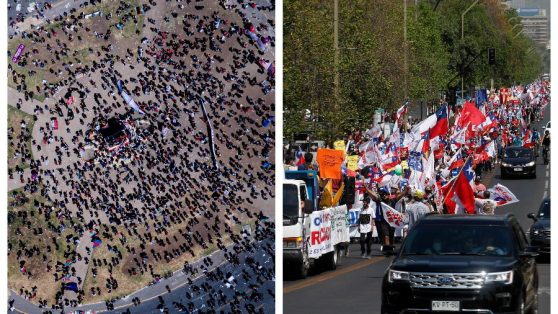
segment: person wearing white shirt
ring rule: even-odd
[[[370,207],[370,200],[367,196],[363,200],[362,210],[359,215],[358,222],[358,228],[360,235],[361,257],[364,258],[370,258],[371,254],[372,235],[372,231],[373,221],[375,217],[374,211]]]

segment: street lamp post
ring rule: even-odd
[[[461,18],[461,39],[463,42],[464,38],[464,18],[466,14],[467,13],[481,0],[475,0],[471,6],[470,6],[462,13]],[[461,97],[463,100],[464,96],[464,74],[462,71],[461,77],[462,76],[461,93]]]

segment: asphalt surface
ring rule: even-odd
[[[378,243],[373,245],[373,257],[369,260],[360,258],[360,246],[352,243],[350,255],[341,260],[337,270],[318,273],[311,276],[304,280],[284,280],[284,313],[352,313],[380,313],[381,299],[381,284],[383,276],[392,259],[381,256]],[[526,217],[528,213],[537,211],[543,198],[549,196],[550,190],[550,166],[545,166],[542,161],[542,156],[537,159],[537,179],[517,179],[501,180],[499,168],[495,170],[495,174],[487,188],[491,187],[498,183],[505,185],[515,194],[520,202],[496,208],[496,214],[512,213],[517,217],[526,233],[530,227],[533,221]],[[548,260],[538,260],[539,280],[539,313],[550,313],[550,265]],[[547,108],[544,121],[534,124],[539,129],[547,122],[551,111]]]

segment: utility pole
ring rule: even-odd
[[[335,102],[335,110],[337,111],[339,104],[339,55],[338,32],[338,1],[340,0],[335,0],[334,3],[334,55],[335,77],[334,82],[335,88],[334,92]]]
[[[334,111],[336,115],[338,113],[339,105],[339,54],[338,31],[338,21],[339,17],[338,6],[338,0],[334,0],[334,64],[335,68],[334,87]],[[335,124],[334,128],[335,136],[337,132],[338,124]]]
[[[473,4],[470,6],[462,13],[461,18],[461,39],[463,43],[464,37],[464,18],[467,12],[468,13],[479,1],[480,0],[475,0]],[[462,71],[461,76],[461,97],[463,100],[464,96],[464,74]]]
[[[408,74],[407,45],[407,0],[403,0],[404,8],[404,38],[403,42],[404,48],[404,98],[407,99],[408,97],[408,85],[407,78]]]

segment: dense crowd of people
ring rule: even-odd
[[[549,152],[550,136],[548,129],[543,135],[532,125],[542,119],[546,107],[550,102],[550,82],[539,80],[527,85],[498,90],[488,95],[479,93],[475,99],[463,101],[453,106],[441,101],[439,109],[424,120],[413,122],[407,114],[407,104],[392,113],[384,113],[372,127],[363,132],[357,128],[347,133],[339,149],[345,151],[345,160],[340,166],[344,177],[355,177],[355,200],[348,201],[349,208],[360,208],[358,228],[361,238],[361,252],[364,257],[369,256],[374,226],[383,250],[392,250],[395,240],[395,228],[384,215],[381,203],[399,211],[408,231],[422,217],[430,213],[451,214],[494,214],[498,206],[503,204],[496,195],[482,183],[483,174],[489,175],[508,147],[519,147],[533,150],[536,156],[541,150]],[[300,144],[292,143],[285,152],[285,170],[315,170],[321,173],[320,169],[329,165],[320,165],[312,152],[303,152]],[[332,179],[334,190],[348,181]],[[358,165],[349,166],[349,156],[358,157]],[[458,184],[460,175],[464,177],[465,185]],[[333,149],[335,142],[324,149]],[[322,176],[323,187],[328,179]]]
[[[32,43],[18,61],[9,65],[10,77],[20,97],[11,101],[23,110],[33,110],[37,133],[21,125],[26,132],[16,137],[13,128],[10,143],[28,166],[28,173],[21,165],[9,170],[10,179],[19,179],[23,190],[12,191],[14,218],[22,221],[22,226],[9,235],[36,229],[29,223],[32,215],[38,215],[46,222],[47,230],[36,231],[36,237],[50,236],[43,246],[33,246],[10,238],[9,255],[15,255],[21,273],[31,280],[47,273],[59,287],[52,305],[36,295],[41,286],[12,288],[25,298],[43,307],[75,307],[89,297],[101,296],[108,298],[127,284],[117,279],[148,275],[155,283],[165,275],[157,272],[156,265],[200,258],[200,251],[215,247],[225,251],[228,242],[234,243],[233,250],[227,252],[227,260],[239,266],[238,253],[259,249],[235,235],[233,227],[248,220],[256,221],[272,213],[274,193],[273,156],[274,139],[273,122],[273,72],[266,65],[273,62],[270,52],[273,48],[272,21],[265,18],[265,11],[273,12],[273,5],[262,6],[240,0],[208,3],[198,1],[150,2],[137,7],[121,0],[116,11],[92,17],[73,9],[34,29],[19,31],[13,40],[20,38]],[[57,82],[45,82],[35,89],[28,88],[24,68],[49,66],[66,57],[63,68],[48,68],[61,79]],[[126,23],[138,26],[141,14],[144,18],[144,27],[136,30],[137,43],[134,49],[114,36]],[[99,49],[88,48],[89,62],[66,47],[69,41],[80,41],[86,44],[86,35],[102,42]],[[254,279],[269,280],[273,274],[273,265],[257,265]],[[82,288],[87,275],[105,279],[86,291]],[[96,29],[96,23],[103,20],[112,21],[115,15],[120,21],[104,30]],[[99,246],[105,248],[109,257],[97,258],[95,253]],[[111,118],[121,122],[122,128],[113,131],[109,125]],[[209,280],[218,280],[219,273],[207,273]],[[63,261],[53,256],[56,251],[63,251]],[[49,53],[45,59],[40,59],[40,51]],[[45,101],[32,100],[39,96],[47,96]],[[97,5],[103,1],[92,1],[86,7]],[[201,115],[203,105],[207,110],[207,116]],[[257,304],[257,299],[247,295],[248,299]],[[28,208],[22,199],[32,202]],[[30,141],[32,152],[25,149]]]

